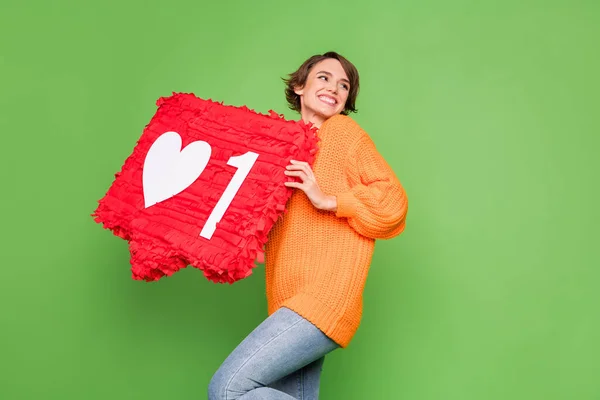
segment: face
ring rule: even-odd
[[[303,120],[314,123],[318,128],[323,121],[334,115],[341,113],[344,109],[349,94],[350,86],[349,80],[340,62],[335,59],[328,58],[314,65],[309,72],[304,88],[297,88],[294,92],[300,96],[301,106],[301,113]]]

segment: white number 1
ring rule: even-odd
[[[253,152],[248,152],[240,156],[230,157],[227,163],[229,165],[238,168],[232,179],[210,215],[200,234],[203,237],[210,240],[216,229],[216,225],[221,219],[249,173],[258,158],[258,154]]]

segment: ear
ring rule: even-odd
[[[296,86],[294,89],[294,93],[295,93],[300,96],[303,95],[304,89],[303,87]]]

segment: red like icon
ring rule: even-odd
[[[179,93],[157,100],[158,110],[144,132],[93,215],[96,221],[130,243],[132,279],[153,281],[191,265],[201,269],[209,281],[233,283],[250,275],[256,258],[260,258],[270,229],[285,210],[285,205],[293,192],[283,184],[292,179],[283,174],[291,159],[313,162],[317,147],[316,129],[300,121],[289,121],[272,111],[267,116],[244,107],[236,107],[201,99],[192,94]]]

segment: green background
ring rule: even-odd
[[[348,349],[336,351],[326,360],[321,389],[323,399],[505,400],[510,399],[600,399],[600,343],[598,227],[600,16],[598,1],[442,1],[196,1],[2,1],[0,8],[0,128],[2,255],[0,285],[0,399],[202,399],[211,376],[231,350],[266,316],[263,266],[249,278],[230,286],[210,283],[192,267],[153,284],[130,280],[127,244],[93,222],[90,215],[155,111],[155,99],[177,90],[265,112],[272,108],[293,119],[298,116],[286,109],[281,79],[311,55],[333,49],[348,57],[360,69],[362,87],[355,119],[369,132],[407,190],[410,204],[406,232],[394,240],[378,242],[367,285],[363,323]]]

